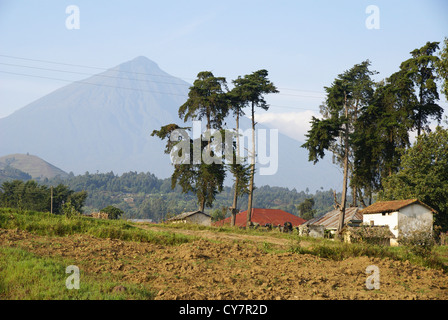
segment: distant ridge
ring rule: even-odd
[[[3,169],[8,166],[17,169],[30,175],[34,179],[55,178],[53,177],[59,176],[63,178],[68,176],[68,174],[62,170],[49,163],[42,159],[36,156],[27,154],[12,154],[6,156],[0,157],[0,169]]]

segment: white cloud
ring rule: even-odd
[[[320,117],[320,114],[315,111],[307,110],[303,111],[280,113],[273,113],[255,114],[256,121],[274,129],[278,129],[280,133],[284,134],[300,142],[305,142],[305,135],[310,128],[310,123],[312,116]]]

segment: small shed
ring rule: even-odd
[[[379,201],[360,211],[363,215],[363,223],[372,226],[388,226],[396,239],[410,235],[414,232],[425,233],[432,233],[433,229],[433,216],[436,211],[427,205],[416,199],[409,199],[405,200]],[[396,241],[391,240],[391,245],[397,245]]]
[[[340,211],[339,209],[335,209],[321,216],[311,219],[307,221],[298,229],[301,234],[307,234],[311,235],[311,232],[319,230],[319,232],[314,234],[319,237],[323,237],[324,233],[323,229],[331,234],[333,234],[337,231],[339,222]],[[344,225],[348,225],[355,224],[362,220],[362,216],[360,208],[356,207],[349,207],[345,209],[344,221]]]
[[[207,226],[211,226],[211,216],[199,210],[195,211],[182,213],[166,220],[166,222],[173,223],[186,223],[197,224]]]

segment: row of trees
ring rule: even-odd
[[[55,187],[51,187],[38,184],[35,180],[30,180],[25,182],[21,180],[15,180],[11,181],[5,181],[2,185],[0,191],[0,206],[5,207],[14,208],[20,210],[29,210],[45,212],[52,212],[56,214],[63,214],[65,210],[72,210],[76,212],[82,212],[82,208],[87,198],[87,191],[82,191],[76,192],[68,188],[67,186],[60,184]]]
[[[171,178],[161,179],[149,172],[128,172],[118,175],[112,172],[104,173],[87,173],[79,175],[70,174],[67,178],[56,177],[51,179],[45,179],[39,182],[49,186],[62,184],[75,191],[87,191],[88,195],[83,208],[86,213],[96,212],[107,206],[112,205],[123,210],[125,218],[137,218],[152,219],[159,222],[169,216],[178,214],[185,211],[192,211],[197,209],[197,198],[194,193],[182,193],[182,188],[177,184],[173,190],[171,186]],[[283,187],[260,186],[254,190],[253,197],[259,207],[281,209],[296,215],[300,214],[297,205],[311,197],[315,200],[315,216],[327,212],[332,208],[333,191],[320,189],[312,193],[308,191],[299,191]],[[234,187],[224,186],[222,190],[217,194],[213,203],[213,210],[231,207],[234,202]],[[239,207],[246,208],[248,204],[248,194],[244,194],[238,198]]]
[[[445,39],[443,48],[439,51],[439,42],[427,42],[423,47],[413,50],[409,59],[401,63],[399,70],[384,80],[376,82],[371,78],[378,73],[369,69],[370,61],[366,60],[339,75],[330,86],[325,88],[328,97],[321,107],[322,118],[312,118],[311,128],[308,132],[306,142],[301,146],[309,151],[309,160],[315,163],[325,156],[327,151],[332,152],[334,161],[340,164],[344,171],[342,196],[337,205],[341,211],[339,229],[343,227],[345,210],[347,203],[347,189],[351,187],[353,204],[359,203],[365,206],[371,203],[373,196],[380,192],[383,198],[398,198],[419,194],[414,192],[398,193],[386,191],[399,180],[403,182],[402,176],[406,175],[411,181],[414,178],[406,173],[406,166],[410,163],[409,159],[417,155],[410,149],[405,157],[405,152],[410,146],[410,134],[415,131],[417,136],[426,135],[419,139],[415,148],[422,149],[432,136],[426,136],[430,130],[429,125],[431,120],[442,121],[443,108],[439,104],[438,82],[444,93],[448,98],[448,39]],[[438,208],[438,201],[427,203]],[[413,182],[408,181],[407,188],[402,189],[408,191]],[[441,136],[441,128],[436,131]],[[448,214],[445,209],[442,214]],[[448,170],[446,165],[443,170]]]
[[[35,180],[31,180],[25,181],[21,180],[3,181],[0,190],[0,207],[13,208],[19,210],[27,210],[43,212],[50,212],[54,214],[63,214],[69,217],[81,214],[84,206],[88,197],[88,193],[84,190],[76,192],[65,185],[59,184],[55,187],[42,184],[38,184]],[[118,219],[125,211],[111,205],[109,205],[100,210],[101,212],[108,213],[110,219]]]
[[[211,71],[200,72],[189,92],[188,99],[179,109],[179,117],[185,122],[192,120],[206,121],[206,132],[201,132],[200,137],[193,137],[190,127],[181,127],[176,124],[169,124],[153,131],[152,135],[167,141],[165,153],[179,156],[183,160],[174,164],[174,170],[171,179],[173,189],[177,185],[182,187],[182,192],[196,194],[199,210],[204,211],[205,207],[212,207],[217,194],[223,190],[223,185],[227,170],[234,176],[234,196],[231,211],[232,215],[231,224],[234,224],[235,216],[238,211],[238,198],[248,193],[248,207],[247,223],[250,224],[253,204],[253,197],[256,153],[255,148],[255,111],[257,107],[267,111],[269,107],[264,99],[264,95],[278,92],[274,84],[269,81],[267,71],[263,69],[236,79],[232,81],[234,87],[229,91],[225,77],[215,77]],[[239,138],[239,120],[244,114],[244,108],[250,108],[252,125],[252,150],[248,151],[249,164],[246,157],[241,157]],[[232,113],[236,121],[236,127],[230,143],[226,136],[230,130],[225,130],[224,121]],[[215,144],[212,136],[222,135],[221,144]],[[230,148],[231,160],[225,163],[224,154],[229,155]],[[179,134],[179,129],[191,132],[187,134]],[[221,161],[208,161],[204,159],[215,159],[219,157]],[[200,154],[200,161],[193,160]],[[189,144],[189,148],[183,148],[185,144]],[[184,151],[188,149],[188,154]]]
[[[142,192],[148,194],[162,192],[170,192],[170,187],[164,180],[157,178],[154,174],[147,172],[148,173],[127,172],[120,175],[120,176],[111,171],[106,173],[93,173],[85,172],[85,174],[76,176],[72,173],[66,178],[57,177],[50,179],[46,178],[40,182],[47,185],[67,184],[72,190],[85,190],[89,193],[96,193],[102,191],[122,192],[133,193],[138,193]]]

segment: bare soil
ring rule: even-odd
[[[108,273],[121,275],[124,282],[147,283],[156,291],[156,299],[258,299],[262,300],[285,299],[448,299],[448,275],[438,270],[427,269],[404,262],[385,259],[363,257],[351,258],[338,262],[306,254],[266,252],[263,248],[262,242],[270,242],[278,246],[287,245],[288,241],[282,239],[203,231],[182,230],[182,232],[198,236],[198,240],[176,246],[166,246],[109,239],[101,239],[86,235],[79,235],[68,237],[45,237],[18,230],[10,230],[0,229],[0,245],[19,247],[42,256],[63,257],[73,262],[83,271],[91,274]],[[366,289],[366,268],[371,265],[378,266],[380,274],[380,288],[372,290]]]

